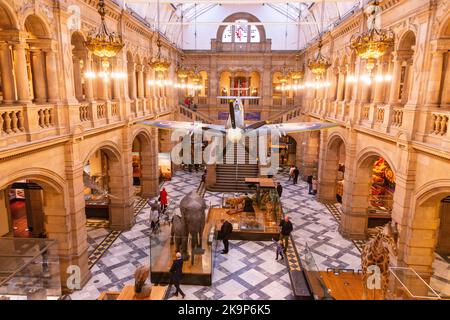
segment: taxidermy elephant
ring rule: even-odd
[[[183,260],[188,260],[187,249],[187,241],[188,235],[186,229],[185,223],[181,213],[177,212],[173,217],[171,231],[171,236],[170,245],[175,243],[176,247],[176,252],[180,252],[182,254]]]
[[[195,190],[194,190],[189,193],[181,200],[180,205],[180,209],[186,228],[187,234],[191,235],[191,265],[194,261],[194,254],[202,254],[205,252],[202,248],[202,237],[203,231],[205,224],[205,215],[206,203],[203,198],[199,196]]]

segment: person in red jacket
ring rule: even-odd
[[[162,187],[162,191],[161,189],[159,199],[162,211],[163,212],[165,212],[166,209],[168,204],[168,194],[164,187],[163,189]]]

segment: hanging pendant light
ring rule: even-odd
[[[123,73],[110,73],[109,71],[110,63],[108,59],[116,56],[120,52],[124,45],[121,35],[117,34],[114,32],[108,32],[105,20],[106,12],[105,4],[103,0],[99,0],[99,5],[98,12],[101,18],[99,30],[95,33],[88,35],[85,44],[88,50],[94,55],[102,59],[101,66],[102,64],[102,71],[98,75],[107,81],[109,77],[118,78],[123,78]],[[95,78],[97,75],[93,72],[88,72],[84,75],[88,78]]]
[[[197,63],[195,63],[194,68],[190,73],[190,77],[192,82],[191,89],[194,89],[195,91],[200,90],[204,87],[201,85],[202,77],[198,69]],[[194,7],[194,14],[195,18],[194,23],[194,36],[195,42],[194,44],[195,48],[195,52],[197,49],[197,5],[195,2]]]
[[[326,72],[331,65],[331,64],[328,59],[323,56],[321,52],[322,46],[323,23],[324,16],[325,2],[326,1],[322,0],[321,24],[321,31],[319,35],[318,49],[318,53],[315,59],[311,60],[308,64],[308,66],[311,71],[315,76],[316,80],[318,81],[322,80],[323,77]]]
[[[368,30],[362,34],[354,36],[350,39],[351,47],[361,59],[366,60],[366,69],[370,75],[374,68],[378,59],[387,53],[386,52],[394,46],[394,34],[390,31],[377,28],[375,23],[377,14],[380,9],[378,1],[374,1],[372,5],[372,10],[368,18]]]
[[[157,7],[157,33],[158,31],[157,46],[158,48],[156,57],[151,61],[150,66],[154,69],[157,74],[158,79],[162,80],[164,78],[164,74],[169,68],[171,64],[170,61],[166,60],[167,59],[162,58],[161,50],[162,44],[160,37],[160,7],[159,0],[158,0]]]

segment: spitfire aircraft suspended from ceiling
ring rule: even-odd
[[[179,130],[185,130],[191,135],[195,133],[200,133],[204,130],[212,129],[226,134],[228,140],[233,143],[239,142],[243,136],[255,130],[258,132],[263,130],[277,134],[281,137],[291,133],[296,133],[319,130],[326,129],[337,126],[336,124],[328,123],[301,122],[295,123],[276,123],[270,124],[269,121],[259,121],[245,127],[244,116],[244,110],[242,100],[249,99],[256,99],[260,97],[252,96],[218,96],[219,99],[225,99],[229,100],[229,116],[225,125],[218,125],[199,122],[173,121],[160,120],[152,121],[143,121],[142,124],[162,129]]]

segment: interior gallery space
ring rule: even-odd
[[[0,0],[0,300],[450,300],[450,0],[329,0],[305,1],[211,0]]]

